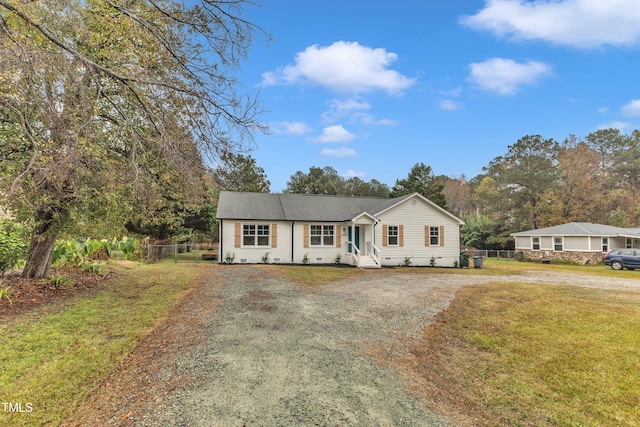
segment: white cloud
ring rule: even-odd
[[[362,178],[363,178],[367,175],[363,172],[356,172],[350,169],[345,173],[341,175],[343,176],[341,177],[350,178],[355,177]]]
[[[622,107],[621,111],[624,116],[629,117],[639,117],[640,115],[640,99],[634,99],[627,104]]]
[[[495,92],[502,95],[509,95],[517,92],[520,86],[534,84],[540,79],[551,74],[551,67],[543,62],[531,61],[524,63],[519,63],[511,59],[499,58],[492,58],[483,62],[470,64],[469,67],[471,71],[468,80],[474,83],[484,90]]]
[[[270,124],[270,128],[273,133],[278,134],[303,135],[309,133],[312,129],[303,122],[293,122],[283,121],[281,122],[275,122]]]
[[[339,147],[341,148],[332,149],[328,149],[328,148],[321,150],[320,154],[324,156],[337,157],[347,157],[356,156],[357,154],[355,150],[345,147]]]
[[[630,126],[630,123],[618,121],[617,121],[612,122],[607,124],[603,124],[598,126],[598,130],[609,129],[617,129],[623,132]]]
[[[352,120],[360,123],[366,125],[372,125],[379,126],[377,125],[388,126],[395,126],[396,122],[391,119],[376,119],[373,115],[366,113],[358,112],[360,113],[354,113],[351,118]]]
[[[462,108],[464,104],[448,99],[440,101],[440,109],[447,111],[456,111]]]
[[[458,87],[453,89],[444,91],[440,91],[440,94],[446,97],[459,97],[462,92],[462,87]]]
[[[296,54],[295,63],[272,72],[263,73],[263,85],[292,84],[307,82],[325,87],[336,92],[349,93],[366,93],[381,89],[391,94],[399,94],[410,87],[415,83],[415,79],[407,77],[394,70],[389,69],[390,65],[397,60],[397,54],[389,52],[382,48],[373,49],[354,42],[338,41],[329,46],[313,45]]]
[[[341,125],[335,125],[333,126],[329,126],[324,128],[322,134],[318,137],[316,139],[317,142],[324,143],[347,142],[356,138],[356,135],[348,131]]]
[[[535,1],[519,0],[487,0],[484,8],[475,15],[462,17],[460,23],[474,29],[490,31],[501,37],[507,37],[513,40],[540,40],[559,45],[566,45],[581,48],[593,48],[605,45],[620,46],[630,46],[640,44],[640,2],[636,0],[539,0]]]
[[[350,99],[344,100],[332,99],[330,102],[330,110],[321,115],[322,120],[326,123],[334,122],[346,118],[355,111],[371,110],[371,105],[365,101],[354,98]]]

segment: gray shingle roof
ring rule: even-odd
[[[583,222],[571,222],[566,224],[510,234],[515,237],[538,236],[626,236],[634,237],[640,236],[640,230],[636,229],[616,227],[606,225]]]
[[[219,198],[217,218],[222,219],[251,220],[277,220],[300,221],[337,222],[349,221],[366,212],[374,216],[415,195],[415,193],[391,199],[387,198],[360,197],[294,194],[247,193],[222,191]],[[435,208],[454,218],[462,224],[463,222],[448,212],[433,204]]]

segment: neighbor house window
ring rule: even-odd
[[[608,252],[609,244],[608,239],[607,237],[603,237],[602,240],[602,252]]]
[[[335,226],[331,225],[310,225],[310,246],[334,246],[334,242]]]
[[[540,238],[538,237],[532,237],[532,249],[535,250],[540,250]]]
[[[399,231],[399,227],[397,226],[390,225],[387,230],[388,236],[388,245],[391,246],[397,246],[398,244]]]
[[[255,224],[244,224],[243,227],[243,246],[269,246],[270,225],[266,224],[265,225]]]
[[[563,251],[563,241],[562,237],[555,237],[554,240],[554,251],[559,252]]]
[[[438,227],[430,227],[430,245],[439,245],[440,243],[440,228]]]
[[[633,248],[633,239],[629,238],[626,238],[626,248]]]

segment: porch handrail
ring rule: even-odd
[[[380,260],[380,250],[375,244],[371,243],[373,249],[372,254],[372,256],[375,261],[378,265],[381,265]]]
[[[356,244],[354,242],[350,242],[354,251],[355,255],[356,265],[358,268],[360,265],[360,251]]]

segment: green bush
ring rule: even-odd
[[[26,241],[23,237],[23,230],[21,225],[9,220],[0,220],[0,272],[2,276],[7,271],[17,266],[26,259],[27,252],[29,247]]]

